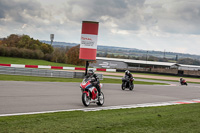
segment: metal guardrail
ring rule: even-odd
[[[83,78],[84,76],[84,72],[74,72],[58,70],[51,70],[43,69],[27,68],[20,68],[12,67],[0,66],[0,74],[13,75],[19,75],[30,76],[47,77],[52,77],[69,78]],[[101,81],[103,79],[103,75],[101,74],[97,74],[97,75]]]

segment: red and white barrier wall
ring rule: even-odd
[[[75,67],[69,67],[55,66],[51,66],[37,65],[30,65],[16,64],[0,64],[0,66],[14,67],[21,68],[35,68],[50,69],[56,69],[71,70],[85,70],[85,68]],[[116,72],[116,69],[111,69],[97,68],[90,68],[88,69],[92,69],[96,71],[100,71],[111,72]]]

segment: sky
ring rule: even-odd
[[[25,34],[35,39],[44,40],[50,40],[50,34],[54,34],[54,41],[61,42],[80,43],[81,33],[82,21],[94,21],[99,22],[98,45],[113,46],[142,49],[145,50],[152,50],[170,52],[176,52],[194,54],[200,55],[200,0],[0,0],[0,38],[6,37],[12,34]]]

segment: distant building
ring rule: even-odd
[[[181,70],[193,70],[200,71],[200,66],[192,65],[179,64],[179,65],[178,69]]]
[[[90,66],[98,68],[105,68],[118,69],[122,69],[141,68],[166,68],[164,69],[176,68],[180,70],[200,70],[200,66],[190,65],[186,65],[174,63],[166,62],[158,62],[152,61],[136,60],[128,59],[112,58],[100,57],[96,57],[96,63],[91,63]]]

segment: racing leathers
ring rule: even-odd
[[[125,73],[125,76],[127,76],[132,86],[133,83],[133,80],[131,80],[133,77],[131,73]]]
[[[91,81],[92,85],[95,87],[96,87],[96,88],[98,92],[98,96],[102,95],[101,94],[101,91],[99,79],[96,74],[91,74],[93,75],[88,74],[87,73],[86,78],[93,78],[95,79]]]

